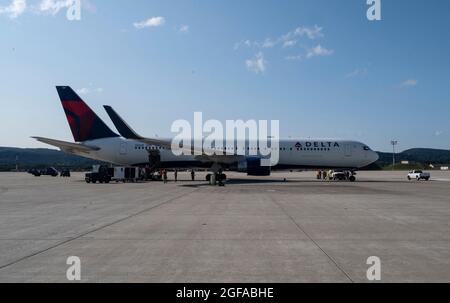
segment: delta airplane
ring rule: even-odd
[[[283,169],[324,169],[345,170],[351,172],[351,181],[355,181],[354,172],[377,161],[379,156],[366,145],[360,142],[339,140],[299,139],[280,140],[279,145],[280,150],[278,164],[272,167],[261,166],[262,156],[243,156],[236,153],[233,147],[225,147],[226,154],[209,156],[204,153],[198,156],[192,155],[176,156],[172,151],[172,139],[146,138],[139,135],[109,106],[105,106],[106,111],[121,135],[117,134],[110,129],[69,86],[57,86],[57,90],[70,127],[76,143],[62,141],[40,137],[32,137],[43,143],[57,147],[64,152],[117,165],[150,167],[156,169],[206,168],[213,172],[217,179],[223,170],[232,170],[246,173],[250,176],[270,176],[272,170]],[[210,181],[211,175],[207,175]]]

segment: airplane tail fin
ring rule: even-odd
[[[89,141],[98,139],[120,137],[110,129],[89,107],[73,90],[73,89],[67,86],[57,86],[56,88],[58,93],[75,141],[80,142]]]
[[[138,140],[143,138],[135,132],[117,113],[114,109],[110,106],[105,105],[104,107],[116,128],[119,132],[124,138],[129,139]]]

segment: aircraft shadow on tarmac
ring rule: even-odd
[[[273,185],[280,184],[303,184],[326,185],[355,185],[367,183],[391,183],[412,184],[408,181],[394,180],[364,180],[355,182],[335,181],[329,181],[307,180],[280,180],[248,179],[230,179],[226,181],[225,185],[248,185],[269,184]],[[210,184],[206,182],[199,182],[196,184],[184,184],[180,186],[187,187],[197,187],[210,186]]]
[[[326,185],[355,185],[369,183],[385,183],[408,184],[414,184],[415,182],[406,181],[400,180],[360,180],[355,182],[337,181],[321,181],[312,179],[310,180],[297,180],[289,179],[285,180],[281,179],[230,179],[225,182],[225,185],[251,185],[268,184],[272,185],[291,184],[303,184]],[[170,181],[169,180],[169,184],[174,184],[179,185],[183,187],[193,188],[206,186],[210,186],[209,182],[200,180],[196,181],[180,180],[178,182]],[[101,185],[130,184],[152,184],[156,182],[148,181],[139,181],[141,182],[129,183],[117,182],[113,182],[106,184]],[[75,183],[85,183],[85,180],[76,180]],[[431,183],[434,181],[430,181],[426,183]],[[161,181],[156,183],[162,183]]]

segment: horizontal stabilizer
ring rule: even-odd
[[[78,154],[79,153],[89,153],[95,151],[99,151],[100,149],[99,147],[83,145],[83,144],[72,143],[68,142],[51,139],[39,137],[31,137],[33,138],[40,142],[53,146],[60,148],[63,151],[70,153]]]

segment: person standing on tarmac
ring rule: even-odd
[[[164,184],[167,184],[168,182],[168,177],[167,170],[164,170],[163,172],[163,176]]]
[[[191,177],[192,181],[195,181],[195,171],[193,170],[191,170]]]
[[[178,171],[176,168],[174,173],[175,181],[176,182],[178,182]]]

